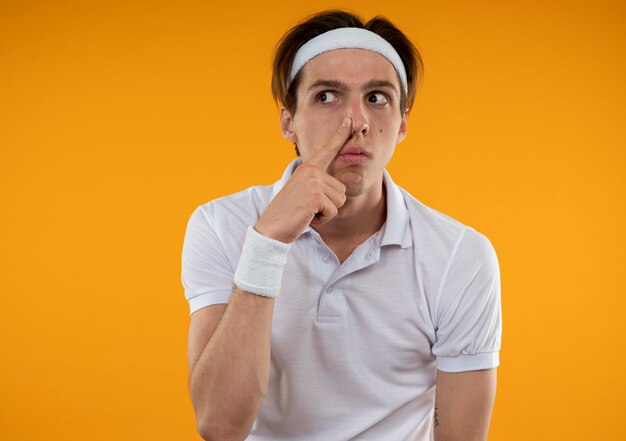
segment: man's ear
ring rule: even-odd
[[[404,113],[402,119],[400,127],[398,132],[397,143],[398,144],[403,141],[406,135],[407,129],[407,121],[409,110],[407,109]]]
[[[297,144],[297,138],[293,121],[293,119],[289,111],[283,107],[281,107],[280,112],[280,124],[282,133],[285,138],[289,141]]]

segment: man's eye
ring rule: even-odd
[[[337,97],[333,92],[325,91],[320,93],[319,93],[317,97],[318,101],[324,103],[333,102],[337,101]]]
[[[369,95],[368,100],[370,103],[379,104],[384,104],[388,103],[388,100],[386,95],[380,92],[376,92]]]

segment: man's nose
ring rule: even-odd
[[[350,106],[350,115],[353,121],[353,133],[361,133],[361,135],[366,135],[369,131],[369,127],[368,118],[363,105],[360,100],[355,100]]]

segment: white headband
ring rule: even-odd
[[[383,56],[393,65],[399,76],[406,95],[408,92],[407,77],[403,62],[397,52],[389,42],[377,34],[368,30],[361,28],[344,28],[346,27],[332,30],[324,33],[306,42],[297,52],[292,65],[289,81],[287,87],[289,86],[297,74],[303,67],[308,62],[315,57],[326,52],[339,49],[352,48],[369,50],[377,53]]]

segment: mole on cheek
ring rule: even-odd
[[[381,135],[383,133],[383,129],[380,129],[379,132]]]

